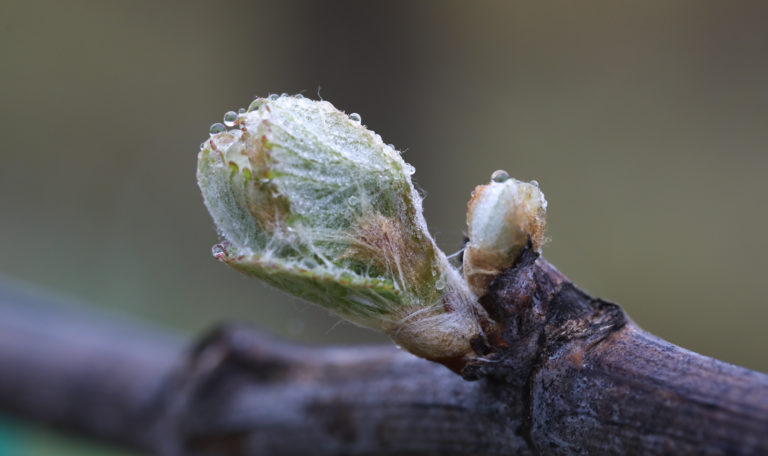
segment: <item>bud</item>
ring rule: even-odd
[[[283,95],[254,100],[248,111],[229,121],[236,127],[228,131],[214,130],[199,152],[197,178],[207,207],[225,241],[213,248],[216,258],[245,273],[322,306],[351,321],[386,333],[399,345],[417,355],[434,360],[472,356],[469,340],[481,333],[476,315],[483,312],[462,277],[450,264],[426,230],[420,198],[411,181],[412,167],[404,162],[396,150],[384,144],[380,136],[361,125],[359,114],[347,116],[328,102]]]
[[[540,251],[544,241],[547,201],[535,181],[528,183],[511,178],[505,171],[500,170],[493,173],[490,184],[477,186],[468,205],[467,219],[469,242],[465,248],[463,259],[464,276],[472,291],[478,296],[484,295],[491,281],[505,269],[511,267],[519,254],[529,241],[535,250]]]

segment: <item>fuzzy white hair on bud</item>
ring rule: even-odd
[[[517,181],[501,170],[493,174],[491,184],[476,187],[467,215],[470,238],[463,259],[464,278],[450,263],[429,234],[422,212],[422,201],[411,180],[414,170],[391,145],[385,145],[380,136],[365,127],[359,114],[344,114],[328,102],[283,94],[255,99],[247,109],[226,112],[223,123],[214,124],[198,155],[197,179],[206,205],[224,241],[213,248],[214,256],[237,270],[320,305],[350,321],[388,334],[397,344],[416,355],[446,363],[476,358],[472,343],[485,337],[481,327],[492,323],[476,297],[484,295],[492,278],[510,266],[528,241],[539,250],[543,241],[546,201],[536,184]]]
[[[463,255],[463,269],[466,280],[473,292],[479,297],[485,294],[491,281],[505,269],[511,267],[522,249],[530,242],[535,250],[540,251],[544,240],[547,202],[536,181],[528,183],[511,178],[506,171],[498,170],[492,174],[491,183],[476,187],[468,204],[467,221],[469,240]]]
[[[473,357],[470,341],[481,333],[478,316],[484,312],[459,272],[452,266],[427,231],[420,198],[411,181],[413,167],[404,162],[399,153],[361,123],[360,115],[340,112],[331,103],[299,97],[274,95],[253,101],[247,111],[235,116],[229,111],[224,125],[215,123],[210,139],[203,143],[198,158],[198,182],[207,207],[224,241],[214,248],[214,256],[228,265],[288,292],[318,304],[355,323],[385,332],[399,345],[417,355],[434,360]]]

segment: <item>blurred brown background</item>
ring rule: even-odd
[[[499,167],[524,180],[538,179],[550,203],[547,258],[590,293],[622,304],[639,325],[683,347],[755,369],[768,370],[768,308],[762,289],[768,269],[768,180],[768,2],[662,1],[658,2],[318,2],[0,2],[0,123],[2,130],[2,164],[0,168],[0,273],[113,310],[196,334],[222,319],[245,319],[282,336],[314,343],[384,341],[382,337],[358,328],[238,274],[212,259],[209,248],[218,238],[194,183],[197,147],[225,111],[247,106],[253,96],[284,92],[323,97],[347,112],[361,112],[363,123],[406,152],[404,158],[417,168],[416,181],[427,192],[426,217],[440,245],[450,253],[459,248],[468,193]],[[28,454],[66,454],[67,444],[54,445]]]

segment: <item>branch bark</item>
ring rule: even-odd
[[[478,361],[455,360],[447,364],[462,375],[389,347],[313,348],[275,341],[246,326],[226,326],[212,333],[186,354],[178,340],[126,325],[118,332],[111,321],[81,320],[46,311],[46,321],[40,321],[40,308],[23,319],[24,300],[3,288],[0,293],[0,410],[163,455],[338,455],[440,455],[713,454],[768,454],[768,376],[677,348],[639,329],[617,305],[587,296],[532,250],[524,251],[516,265],[495,279],[482,302],[497,325],[486,329],[487,340],[477,343]]]
[[[117,316],[100,315],[79,304],[33,290],[0,278],[0,413],[14,415],[55,428],[133,448],[149,450],[153,447],[155,437],[147,424],[156,410],[157,393],[184,355],[182,338]]]

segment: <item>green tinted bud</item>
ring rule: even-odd
[[[198,157],[198,181],[207,207],[225,241],[213,249],[216,258],[245,273],[325,307],[350,321],[385,332],[397,343],[415,354],[432,359],[471,356],[469,340],[480,333],[476,315],[482,311],[470,289],[429,235],[422,214],[421,200],[411,181],[412,167],[403,161],[398,152],[361,124],[360,115],[345,115],[328,102],[288,96],[275,96],[258,100],[234,122],[236,129],[215,133],[203,146]]]

